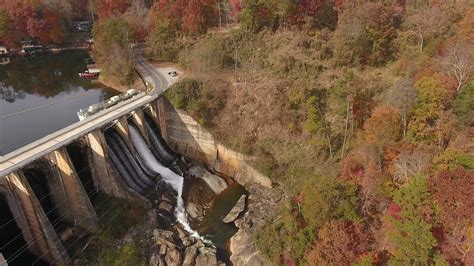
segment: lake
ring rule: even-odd
[[[0,156],[6,154],[56,131],[79,121],[76,112],[93,104],[120,93],[95,81],[78,77],[78,73],[84,71],[87,65],[85,59],[89,57],[87,51],[68,51],[59,54],[51,55],[43,55],[35,58],[19,57],[12,58],[10,63],[6,65],[0,65]]]

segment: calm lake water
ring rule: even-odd
[[[35,58],[18,57],[11,59],[11,63],[7,65],[0,65],[0,156],[8,153],[78,121],[76,112],[93,104],[119,93],[99,83],[78,77],[78,73],[86,69],[85,59],[89,55],[84,51],[69,51],[55,55],[45,55]]]

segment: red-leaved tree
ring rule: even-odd
[[[102,20],[110,16],[115,15],[121,14],[125,12],[128,9],[129,5],[127,0],[99,0],[97,5],[97,9],[99,20]]]
[[[445,253],[449,256],[452,261],[459,261],[463,264],[471,266],[474,262],[474,226],[471,221],[474,221],[474,185],[474,171],[464,169],[460,167],[455,170],[440,172],[430,179],[430,187],[434,200],[441,209],[440,213],[443,230],[445,234],[442,240],[441,247]]]
[[[310,17],[315,17],[319,10],[323,7],[324,3],[324,0],[299,0],[295,7],[295,8],[291,15],[289,16],[288,21],[290,25],[300,25],[304,23],[305,22],[305,18]]]
[[[197,33],[201,32],[204,28],[206,20],[204,11],[204,7],[200,0],[189,0],[184,12],[184,16],[182,22],[182,28],[185,32],[192,33]]]

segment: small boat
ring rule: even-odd
[[[79,72],[79,77],[84,78],[93,78],[97,76],[99,74],[95,73],[84,72],[80,73]]]

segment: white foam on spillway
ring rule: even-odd
[[[189,224],[184,206],[184,202],[182,196],[183,189],[184,183],[184,178],[161,164],[155,157],[138,130],[132,126],[129,126],[129,129],[132,142],[134,146],[143,158],[147,165],[155,172],[161,175],[164,181],[170,185],[178,194],[177,199],[177,204],[175,210],[175,215],[177,220],[192,237],[198,238],[206,242],[197,232],[193,230]]]

